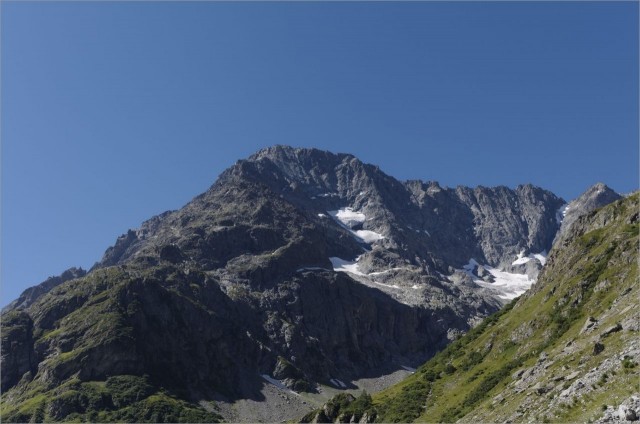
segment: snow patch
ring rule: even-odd
[[[328,216],[323,213],[318,213],[317,216],[321,218],[325,218]]]
[[[337,257],[330,257],[329,260],[331,261],[334,271],[341,272],[346,272],[362,276],[367,276],[358,269],[357,261],[361,258],[358,256],[355,262],[348,261]]]
[[[340,380],[338,379],[333,379],[334,378],[330,379],[330,381],[333,385],[339,388],[347,388],[346,384]]]
[[[313,271],[317,271],[315,270],[322,271],[331,271],[327,269],[320,267],[304,267],[296,270],[296,272]]]
[[[525,257],[524,255],[524,251],[522,251],[518,256],[516,260],[512,262],[512,265],[518,265],[526,263],[533,259],[537,259],[542,265],[543,267],[546,263],[546,260],[547,252],[545,251],[539,253],[533,254],[529,254],[529,255]]]
[[[381,283],[376,281],[370,280],[372,282],[378,285],[383,286],[389,288],[399,289],[401,288],[397,285],[392,285]]]
[[[347,227],[351,228],[358,224],[364,223],[366,219],[366,215],[360,212],[355,212],[352,208],[349,207],[327,212],[335,219]]]
[[[367,275],[371,276],[382,275],[390,272],[402,270],[408,270],[408,268],[399,267],[395,267],[382,271],[372,272]]]
[[[380,234],[373,231],[367,230],[358,230],[354,232],[356,236],[361,239],[365,242],[369,244],[370,244],[378,240],[384,239],[384,236]]]
[[[556,213],[556,220],[558,224],[561,224],[567,213],[570,208],[569,204],[567,203],[566,203],[560,207]]]
[[[532,259],[529,257],[525,257],[524,255],[524,251],[521,251],[518,255],[517,259],[511,263],[513,264],[511,265],[518,265],[526,263],[530,261]]]
[[[353,230],[352,228],[359,224],[363,224],[367,219],[365,214],[360,212],[354,211],[351,207],[341,208],[341,209],[328,212],[339,224],[349,231],[360,241],[369,244],[385,238],[382,234],[369,230]]]
[[[278,380],[273,378],[266,374],[261,374],[261,377],[273,385],[280,389],[288,392],[293,394],[297,396],[299,396],[299,394],[294,391],[291,390],[283,384],[282,383],[282,382]]]
[[[484,281],[473,274],[474,268],[479,265],[475,259],[471,258],[461,271],[467,273],[477,285],[490,289],[496,292],[498,297],[505,300],[511,300],[521,295],[528,290],[535,281],[531,279],[525,274],[511,273],[497,269],[487,265],[482,266],[495,278],[493,283]],[[542,254],[538,254],[543,258]]]
[[[527,291],[535,281],[530,279],[527,275],[523,274],[510,273],[486,266],[485,269],[496,279],[492,284],[479,279],[474,280],[475,283],[481,286],[495,290],[499,293],[498,297],[502,299],[509,300],[513,299],[521,295]]]
[[[479,264],[475,259],[471,258],[467,264],[463,266],[463,270],[469,274],[470,274],[473,276],[472,272]]]
[[[542,252],[537,254],[533,254],[533,257],[538,260],[539,260],[542,266],[546,266],[546,262],[547,252],[545,251]]]
[[[345,272],[364,277],[370,277],[382,275],[393,271],[402,270],[408,270],[409,268],[398,267],[376,272],[364,273],[359,269],[357,262],[360,260],[361,256],[357,256],[355,261],[349,261],[336,257],[330,257],[329,260],[331,261],[334,271],[339,272]],[[399,285],[391,285],[378,282],[370,279],[371,282],[385,287],[399,289]],[[297,271],[306,269],[304,267]]]

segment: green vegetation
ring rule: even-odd
[[[319,422],[332,422],[340,417],[350,420],[340,422],[346,422],[353,421],[358,422],[362,417],[366,413],[375,418],[375,411],[372,407],[372,397],[364,390],[357,399],[349,393],[341,393],[335,396],[326,403],[323,408],[312,411],[301,418],[300,422],[304,423],[308,423],[312,421],[317,417]]]
[[[359,420],[365,412],[367,412],[372,406],[372,399],[370,395],[364,390],[359,397],[345,407],[342,411],[344,414],[349,415],[355,417],[355,420]]]
[[[398,395],[384,398],[375,405],[380,415],[384,421],[393,422],[409,422],[418,418],[422,413],[424,409],[424,405],[431,388],[431,384],[424,377],[415,380],[409,384],[402,386]]]
[[[222,417],[206,411],[200,407],[174,397],[165,391],[151,384],[146,376],[121,375],[108,378],[106,381],[81,382],[73,378],[58,388],[28,398],[17,407],[3,403],[1,412],[3,421],[12,422],[72,421],[85,422],[219,422]]]
[[[638,364],[637,362],[633,361],[630,357],[625,355],[622,361],[622,365],[625,370],[629,370],[635,368]]]

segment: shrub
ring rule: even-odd
[[[622,364],[623,368],[627,369],[631,369],[636,367],[638,364],[638,363],[633,361],[632,358],[626,355],[625,355],[623,359],[622,360]]]
[[[395,396],[386,402],[380,417],[382,422],[411,422],[418,418],[423,412],[427,397],[431,388],[429,382],[422,380],[417,380],[402,388],[402,394],[399,396]]]
[[[449,375],[454,373],[457,369],[450,363],[449,363],[445,365],[444,372]]]

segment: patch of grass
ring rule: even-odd
[[[22,401],[17,405],[7,405],[3,402],[1,413],[4,422],[40,422],[55,421],[78,422],[220,422],[222,417],[206,411],[201,407],[173,397],[150,383],[146,377],[124,375],[111,377],[105,381],[80,382],[76,379],[71,379],[51,390],[33,395],[26,393]]]
[[[157,389],[149,383],[148,378],[129,375],[122,375],[107,378],[104,388],[110,393],[113,404],[117,409],[134,403],[146,398],[156,391]]]
[[[424,379],[417,379],[408,384],[403,386],[399,395],[385,399],[383,403],[377,404],[378,414],[379,420],[383,422],[411,422],[418,418],[423,412],[425,404],[431,388],[431,384]]]
[[[352,416],[355,420],[359,421],[362,416],[367,412],[371,412],[373,404],[371,396],[364,390],[359,397],[345,407],[342,411],[344,414]]]
[[[633,361],[631,357],[626,355],[625,355],[621,363],[622,367],[626,370],[629,370],[635,368],[638,364],[637,362]]]

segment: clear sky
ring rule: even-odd
[[[400,179],[438,180],[444,185],[514,185],[531,182],[570,200],[599,180],[624,193],[638,188],[638,2],[547,2],[265,3],[171,2],[1,2],[1,132],[2,258],[0,305],[10,302],[24,289],[72,266],[90,267],[118,235],[165,210],[178,208],[210,186],[222,170],[266,145],[287,144],[351,153]]]

